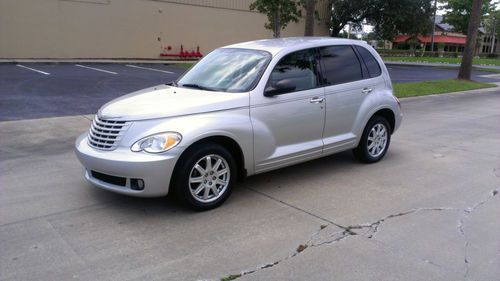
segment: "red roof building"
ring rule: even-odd
[[[443,16],[436,16],[435,26],[434,41],[435,42],[434,49],[435,51],[444,52],[455,52],[460,53],[464,51],[467,36],[461,33],[453,32],[453,26],[443,22]],[[496,46],[497,40],[493,44],[491,36],[486,35],[484,29],[480,28],[481,43],[475,53],[488,53],[492,52],[496,52],[497,50]],[[427,51],[431,51],[432,36],[418,36],[417,39],[422,47]],[[400,44],[405,44],[411,37],[407,35],[398,35],[393,41],[394,48]]]

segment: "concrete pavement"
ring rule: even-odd
[[[394,135],[389,153],[381,163],[366,165],[356,163],[348,152],[249,178],[238,186],[228,201],[219,209],[202,213],[191,212],[171,200],[129,198],[93,188],[83,180],[82,169],[72,151],[73,142],[79,133],[87,130],[90,123],[89,116],[79,116],[0,122],[0,280],[216,280],[233,275],[242,275],[240,280],[500,280],[500,198],[497,194],[500,187],[500,91],[490,89],[471,92],[406,99],[402,101],[405,118],[401,129]]]

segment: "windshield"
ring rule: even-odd
[[[224,48],[213,51],[201,60],[176,83],[180,87],[196,88],[204,90],[232,92],[243,92],[250,91],[255,85],[271,58],[271,56],[268,52],[248,49],[238,49]]]

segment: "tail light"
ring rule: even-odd
[[[393,96],[397,103],[400,110],[402,109],[400,101],[396,96]]]

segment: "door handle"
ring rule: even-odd
[[[323,103],[324,102],[324,98],[320,97],[314,97],[310,99],[310,103],[317,103],[315,104],[319,103]]]
[[[362,91],[363,94],[368,94],[372,92],[374,90],[370,88],[364,88]]]

